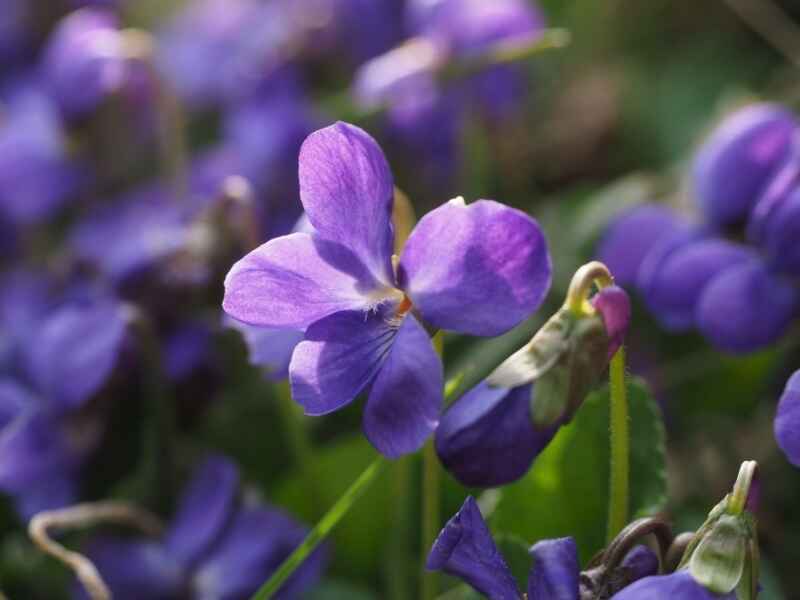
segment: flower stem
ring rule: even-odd
[[[391,543],[387,555],[385,576],[387,580],[389,600],[407,600],[411,595],[409,584],[410,580],[410,568],[413,563],[413,550],[411,546],[410,533],[411,518],[410,511],[410,494],[412,466],[411,457],[403,457],[394,462],[392,473],[392,490],[393,488]]]
[[[358,499],[369,487],[381,473],[389,462],[386,458],[379,454],[375,459],[316,525],[303,541],[281,565],[264,585],[252,596],[251,600],[266,600],[273,597],[290,576],[325,538],[346,514]]]
[[[630,449],[629,420],[625,374],[625,358],[624,347],[620,347],[612,359],[610,366],[610,474],[609,497],[608,530],[608,540],[612,541],[625,526],[627,522],[629,509],[629,463]]]
[[[426,557],[438,534],[441,523],[440,521],[441,485],[439,467],[433,439],[427,442],[423,450],[422,515],[421,557],[422,561],[420,596],[420,600],[433,600],[437,595],[437,573],[425,570]],[[437,353],[441,358],[443,354],[443,331],[438,331],[433,338],[433,343]]]

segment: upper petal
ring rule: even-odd
[[[334,411],[348,403],[371,381],[386,359],[397,332],[387,321],[387,313],[392,307],[381,307],[374,311],[342,311],[320,320],[308,328],[305,339],[295,348],[289,368],[289,373],[293,398],[304,407],[306,414],[319,415]]]
[[[641,579],[614,595],[611,600],[735,600],[737,594],[733,592],[721,596],[711,592],[695,581],[689,572],[684,569],[668,575],[652,576]]]
[[[528,586],[528,600],[577,600],[579,589],[579,575],[580,569],[576,544],[573,538],[567,537],[558,539],[544,540],[537,543],[530,549],[530,553],[534,559],[534,564],[530,574]]]
[[[28,364],[31,375],[44,398],[63,409],[73,409],[82,405],[104,385],[114,369],[126,338],[127,318],[123,305],[113,301],[104,300],[84,305],[80,303],[67,305],[55,311],[43,323],[37,332],[36,341],[29,346]]]
[[[800,466],[800,370],[797,370],[790,378],[780,399],[774,424],[774,429],[776,440],[790,462],[796,466]]]
[[[96,537],[89,542],[85,552],[95,565],[112,593],[115,600],[141,600],[149,598],[173,598],[180,596],[184,575],[179,565],[160,544],[152,541],[119,539],[110,537]]]
[[[800,294],[792,284],[769,273],[759,259],[750,261],[728,268],[708,283],[700,297],[696,310],[697,327],[717,348],[734,353],[750,352],[770,344],[781,336],[797,311]]]
[[[458,513],[450,519],[440,533],[429,554],[426,567],[430,570],[441,570],[462,579],[492,600],[519,600],[520,596],[516,581],[494,542],[474,499],[470,496],[465,501]]]
[[[231,518],[238,492],[239,474],[235,464],[221,456],[210,456],[198,467],[183,493],[175,516],[167,533],[164,544],[169,554],[186,567],[193,565],[211,546],[218,538]]]
[[[385,288],[373,278],[355,254],[341,244],[324,240],[314,235],[303,233],[296,233],[271,240],[248,254],[232,267],[225,280],[224,310],[239,321],[258,326],[293,329],[304,329],[312,323],[338,311],[367,308],[385,295]]]
[[[401,258],[398,276],[401,284],[425,320],[438,327],[476,335],[497,335],[513,327],[537,309],[549,289],[552,267],[544,235],[535,220],[522,212],[490,200],[480,200],[469,205],[464,204],[462,199],[455,199],[439,207],[422,218],[408,239]]]
[[[387,285],[392,281],[391,257],[393,245],[391,218],[393,199],[393,182],[390,168],[382,151],[375,140],[360,128],[343,122],[339,122],[308,135],[301,148],[299,159],[299,173],[301,201],[311,223],[322,237],[348,247],[364,264],[376,279]]]
[[[527,472],[535,458],[554,436],[558,426],[542,430],[535,430],[531,421],[530,408],[532,386],[526,385],[511,389],[490,386],[484,382],[471,390],[455,403],[446,411],[436,432],[436,450],[444,466],[463,484],[469,486],[489,487],[503,485],[519,478]]]
[[[287,378],[290,362],[294,349],[304,338],[304,332],[299,330],[266,328],[248,325],[227,316],[224,324],[241,332],[248,349],[250,363],[260,367],[265,371],[269,379],[276,380]]]
[[[372,387],[364,412],[363,425],[366,436],[381,453],[392,458],[418,450],[436,428],[443,401],[443,370],[441,362],[426,331],[412,315],[407,315],[400,326],[386,360],[380,369]]]

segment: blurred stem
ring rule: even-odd
[[[283,422],[283,428],[287,437],[293,461],[301,473],[310,510],[309,514],[317,516],[315,502],[316,494],[315,475],[313,469],[313,452],[312,447],[299,405],[292,398],[288,380],[284,380],[277,385],[279,398],[279,408]]]
[[[173,461],[172,444],[173,416],[173,399],[169,397],[168,386],[163,368],[160,344],[153,322],[140,310],[135,307],[132,320],[138,343],[144,382],[145,416],[143,425],[141,457],[138,469],[138,479],[144,504],[159,512],[168,508],[172,499]]]
[[[421,538],[422,544],[421,552],[422,568],[420,595],[420,600],[433,600],[437,595],[437,586],[438,578],[434,572],[430,572],[425,569],[426,557],[438,534],[440,525],[441,481],[439,467],[433,439],[432,437],[423,448],[423,461],[422,534]],[[433,338],[433,343],[439,358],[443,357],[443,331],[438,331]]]
[[[139,62],[147,72],[154,86],[159,152],[161,163],[178,199],[183,199],[188,192],[187,173],[188,152],[186,147],[185,118],[177,94],[165,77],[161,75],[156,64],[155,53],[156,42],[152,35],[141,29],[125,29],[122,33],[127,56],[130,60]]]
[[[359,477],[322,518],[303,541],[281,565],[264,585],[252,596],[251,600],[266,600],[273,597],[292,574],[313,551],[327,536],[352,507],[358,499],[376,479],[388,464],[388,460],[379,454]]]
[[[611,360],[610,369],[610,473],[609,496],[608,531],[607,540],[612,541],[625,526],[627,522],[629,509],[629,463],[630,447],[629,419],[625,375],[625,349],[621,346]]]
[[[396,461],[393,469],[392,528],[390,549],[387,554],[386,569],[390,600],[407,600],[411,595],[409,591],[409,566],[411,562],[412,550],[410,540],[410,508],[411,462],[406,456]]]

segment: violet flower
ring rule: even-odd
[[[476,487],[494,487],[512,482],[523,476],[562,426],[570,421],[576,407],[569,408],[550,425],[536,426],[531,412],[537,403],[537,381],[511,388],[494,385],[487,379],[466,393],[445,412],[435,433],[436,452],[445,468],[464,485]],[[610,359],[621,344],[630,320],[630,306],[627,296],[619,287],[608,287],[597,294],[593,301],[604,322],[609,348],[603,359]]]
[[[87,7],[75,11],[62,19],[53,31],[43,52],[42,77],[56,100],[68,117],[82,116],[91,111],[111,95],[127,91],[135,92],[137,86],[146,88],[147,77],[141,64],[131,60],[126,54],[124,38],[120,30],[115,15],[108,9]]]
[[[387,456],[395,457],[418,449],[436,426],[442,401],[442,367],[421,319],[435,327],[476,335],[496,335],[513,327],[538,307],[549,287],[551,268],[544,237],[535,221],[521,212],[484,199],[468,206],[460,199],[453,200],[426,215],[412,232],[395,269],[392,262],[393,232],[391,221],[394,188],[388,164],[376,142],[360,128],[338,122],[311,135],[302,145],[299,170],[301,202],[316,233],[296,233],[271,240],[236,263],[226,278],[223,308],[238,321],[263,327],[305,330],[305,338],[294,351],[289,371],[293,396],[310,415],[320,415],[342,408],[371,384],[364,415],[364,431],[374,446]]]
[[[440,570],[459,578],[492,600],[519,600],[523,597],[520,587],[492,538],[489,530],[474,499],[470,496],[466,498],[460,510],[452,517],[441,531],[428,556],[427,565],[428,570]],[[573,537],[563,538],[542,540],[533,545],[529,551],[533,561],[527,584],[526,600],[579,600],[581,575],[577,547]],[[627,583],[652,575],[658,571],[658,559],[652,551],[642,546],[635,546],[624,558],[617,572]]]
[[[32,80],[12,82],[4,92],[2,98],[4,115],[0,123],[0,217],[15,225],[25,225],[41,222],[49,218],[75,194],[86,177],[85,171],[68,153],[66,136],[56,107],[50,99]]]
[[[0,489],[12,496],[19,512],[26,518],[39,511],[68,504],[77,498],[77,480],[82,465],[99,442],[104,427],[99,413],[86,409],[87,402],[95,396],[107,382],[116,366],[127,339],[127,318],[122,306],[112,299],[96,296],[68,302],[50,309],[53,303],[37,279],[20,274],[7,281],[0,296],[0,318],[3,330],[10,332],[11,358],[0,378]],[[15,305],[29,299],[30,305]]]
[[[777,442],[789,461],[796,466],[800,466],[800,369],[792,375],[787,382],[783,393],[780,399],[774,423],[774,431]]]
[[[221,456],[210,456],[198,467],[179,501],[178,508],[162,539],[152,540],[99,536],[89,541],[86,552],[117,600],[154,600],[169,598],[236,600],[249,597],[305,537],[306,529],[280,510],[262,504],[239,501],[239,474],[235,464]],[[325,547],[314,552],[282,587],[276,598],[295,598],[317,581],[326,563]],[[84,593],[80,590],[74,596],[84,598]]]

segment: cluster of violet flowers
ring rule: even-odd
[[[298,355],[291,382],[297,399],[314,415],[348,404],[368,384],[374,396],[365,412],[365,429],[374,445],[392,457],[417,449],[437,426],[442,406],[442,368],[423,325],[492,336],[518,323],[537,307],[549,285],[549,259],[539,227],[525,214],[487,200],[468,207],[455,201],[423,220],[398,265],[392,262],[393,226],[389,219],[394,191],[387,164],[375,142],[354,126],[336,125],[310,136],[300,159],[303,206],[295,170],[302,141],[330,119],[312,100],[314,75],[324,69],[338,74],[365,114],[373,114],[405,162],[429,167],[428,184],[454,179],[459,166],[458,141],[471,97],[490,125],[514,112],[525,95],[524,72],[509,63],[452,75],[449,67],[479,58],[497,44],[533,44],[545,27],[537,8],[528,2],[345,0],[201,0],[186,2],[154,32],[136,29],[135,2],[9,0],[0,12],[0,486],[23,523],[96,498],[88,485],[98,461],[117,436],[113,417],[132,399],[148,427],[154,403],[166,403],[181,424],[187,396],[195,414],[210,405],[224,378],[214,361],[215,341],[224,327],[241,330],[253,361],[275,380],[288,376],[291,356]],[[211,457],[198,465],[164,538],[136,541],[97,537],[84,548],[115,598],[196,597],[241,598],[252,593],[304,537],[304,527],[261,501],[237,501],[238,471],[230,461],[209,449]],[[218,283],[234,259],[271,238],[277,260],[309,260],[306,283],[284,288],[285,306],[264,318],[229,310],[237,319],[219,315]],[[404,82],[403,105],[374,107],[386,79],[402,79],[404,67],[389,57],[422,40],[437,53],[429,71]],[[366,197],[376,202],[355,231],[337,231],[354,215],[331,213],[329,201],[351,191],[363,193],[350,199],[354,211]],[[326,561],[323,548],[280,591],[292,598],[316,582]],[[431,258],[447,254],[437,228],[451,219],[464,238],[463,253],[447,265]],[[341,172],[320,152],[348,137],[352,153],[332,158],[342,163],[357,158],[365,172]],[[135,490],[146,469],[102,474],[107,479]],[[511,253],[497,243],[508,236],[530,246],[529,255]],[[290,307],[304,292],[310,303],[330,302],[306,312]],[[164,512],[148,495],[172,491],[151,489],[133,499]],[[172,467],[169,438],[160,456],[139,452]],[[495,301],[509,308],[504,316],[486,320]],[[186,135],[208,120],[214,123],[212,134]],[[478,297],[492,283],[504,283],[492,299]],[[453,307],[481,301],[455,319]],[[481,269],[483,279],[461,280],[472,269]],[[407,393],[419,399],[412,407],[397,398]]]

